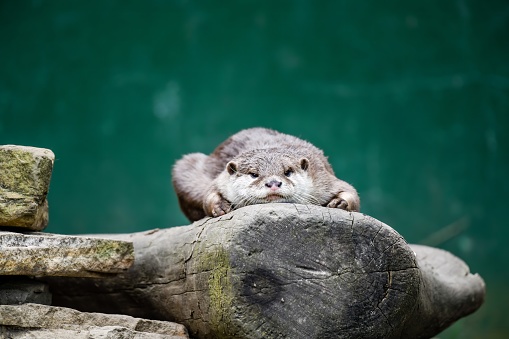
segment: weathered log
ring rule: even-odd
[[[485,286],[481,277],[469,273],[468,268],[462,261],[443,251],[421,246],[410,247],[396,231],[379,221],[363,214],[321,207],[287,204],[265,204],[245,207],[219,218],[205,219],[188,226],[130,234],[108,236],[134,242],[136,262],[128,272],[103,280],[76,278],[49,278],[55,304],[90,311],[122,313],[138,317],[175,321],[186,325],[192,337],[201,338],[428,338],[441,331],[456,320],[476,310],[483,303]]]

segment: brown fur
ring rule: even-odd
[[[174,187],[178,197],[180,206],[185,215],[192,221],[198,220],[206,216],[219,216],[242,206],[259,203],[277,202],[307,203],[354,211],[358,211],[360,207],[359,197],[355,189],[349,184],[335,177],[334,173],[323,152],[308,142],[295,137],[264,128],[252,128],[238,132],[217,147],[209,156],[199,153],[188,154],[176,162],[172,174]]]

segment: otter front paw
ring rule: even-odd
[[[204,205],[204,210],[208,216],[217,217],[228,213],[232,210],[231,203],[225,199],[218,193],[212,193],[207,196]]]
[[[359,211],[359,199],[357,195],[349,192],[344,191],[337,194],[327,205],[327,207],[332,208],[338,208],[349,211]]]

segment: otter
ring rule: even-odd
[[[265,128],[250,128],[238,132],[219,145],[209,156],[201,153],[194,153],[186,155],[175,163],[172,172],[172,182],[178,198],[180,208],[189,220],[196,221],[206,216],[215,217],[223,215],[233,210],[247,205],[267,203],[288,203],[311,204],[343,209],[349,211],[359,211],[360,203],[358,194],[353,186],[336,177],[331,166],[321,150],[310,143],[296,137]]]

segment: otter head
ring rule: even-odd
[[[312,180],[308,172],[310,164],[309,159],[275,148],[273,149],[264,149],[251,151],[240,154],[228,162],[223,173],[224,178],[222,190],[223,196],[231,203],[234,208],[255,204],[275,202],[306,203],[316,203],[310,194],[312,190]]]

